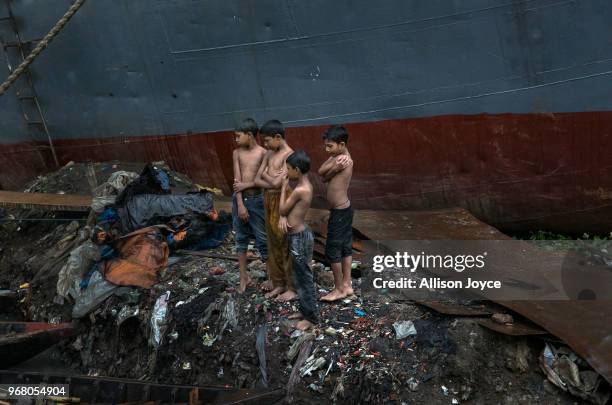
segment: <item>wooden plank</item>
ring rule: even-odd
[[[92,200],[92,196],[80,195],[60,194],[38,193],[31,193],[4,191],[0,191],[0,206],[11,206],[23,208],[36,208],[54,211],[70,211],[85,212],[89,211]]]

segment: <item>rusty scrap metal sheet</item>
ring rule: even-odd
[[[417,301],[417,304],[424,306],[445,315],[460,316],[472,316],[476,317],[481,316],[489,316],[494,313],[483,306],[485,305],[476,306],[459,304],[450,302],[434,301]]]
[[[15,206],[23,208],[41,208],[51,210],[85,212],[89,210],[92,200],[92,196],[61,194],[39,193],[31,193],[4,191],[0,191],[0,206]]]
[[[486,319],[484,320],[480,320],[476,323],[488,329],[504,334],[512,336],[521,336],[542,335],[546,335],[549,333],[547,331],[537,326],[526,323],[525,322],[515,321],[509,324],[500,324],[490,319]]]
[[[498,301],[498,303],[522,315],[564,341],[609,382],[612,383],[612,327],[609,321],[612,317],[612,301],[585,301],[568,300],[564,301]],[[443,239],[476,240],[480,239],[501,240],[510,238],[497,230],[473,217],[467,210],[457,208],[431,211],[378,211],[364,210],[355,212],[354,228],[369,238],[375,240],[424,240]]]

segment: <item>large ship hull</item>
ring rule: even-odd
[[[604,0],[580,1],[541,0],[403,1],[248,1],[138,0],[113,4],[87,3],[31,68],[32,81],[60,164],[73,160],[163,160],[202,183],[230,193],[232,129],[243,117],[254,116],[259,122],[276,117],[288,125],[287,138],[291,146],[307,150],[316,165],[326,159],[320,135],[328,124],[344,123],[350,131],[349,147],[356,163],[350,195],[356,207],[375,209],[416,209],[464,206],[480,219],[506,230],[545,229],[568,232],[609,232],[612,228],[612,98],[608,92],[612,68],[611,25],[612,5]],[[30,88],[22,81],[0,99],[2,146],[0,154],[0,186],[16,189],[32,176],[55,168],[48,137],[25,119],[19,96]],[[22,40],[40,38],[70,4],[69,0],[55,1],[10,2]],[[316,178],[317,206],[323,206],[324,185]],[[9,47],[4,50],[9,61],[17,59]],[[11,33],[5,27],[1,34],[5,44]]]

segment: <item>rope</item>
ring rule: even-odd
[[[6,80],[0,87],[0,95],[4,94],[9,88],[23,73],[34,60],[48,45],[53,39],[64,27],[68,22],[80,8],[84,4],[85,0],[76,0],[64,15],[47,34],[37,45],[35,48],[13,72],[9,76]]]

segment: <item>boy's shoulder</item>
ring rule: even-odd
[[[295,187],[296,188],[292,191],[295,193],[296,191],[301,197],[306,196],[313,193],[313,188],[312,184],[309,182],[305,184],[301,184]]]

